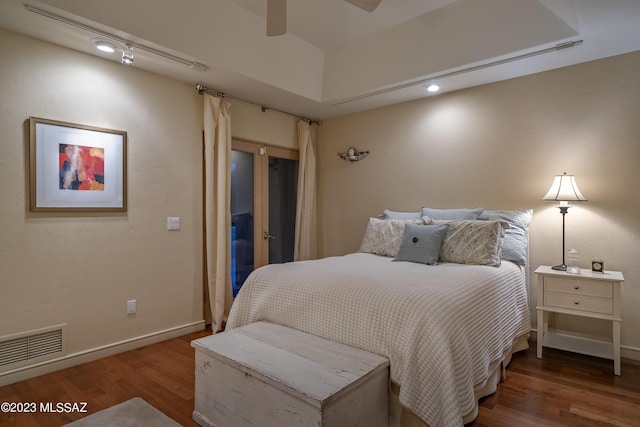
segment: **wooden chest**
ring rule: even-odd
[[[230,427],[252,426],[267,427],[305,426],[372,427],[388,425],[388,360],[381,356],[282,326],[266,322],[261,322],[192,341],[195,350],[195,399],[194,420],[203,426]]]

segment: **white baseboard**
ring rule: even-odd
[[[155,332],[141,336],[70,354],[62,357],[0,373],[0,387],[31,378],[67,368],[116,354],[142,347],[202,330],[206,327],[204,320],[199,321]]]
[[[624,358],[636,361],[640,361],[640,348],[637,348],[625,346],[621,346],[621,358]]]

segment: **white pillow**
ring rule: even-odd
[[[383,220],[375,218],[369,218],[367,226],[360,248],[360,252],[370,253],[390,257],[395,257],[399,248],[404,234],[405,224],[409,223],[414,224],[425,224],[424,220]]]
[[[508,228],[508,224],[498,221],[461,220],[449,222],[447,232],[444,238],[440,252],[440,262],[446,262],[464,264],[474,264],[496,266],[501,266],[501,258],[505,232],[505,228]]]
[[[446,209],[435,209],[426,207],[422,207],[421,212],[422,216],[427,216],[435,220],[476,220],[480,216],[484,209],[482,208],[468,208]]]
[[[391,219],[404,220],[420,220],[422,216],[421,212],[403,212],[393,211],[386,209],[383,212],[383,219],[387,220]]]
[[[492,220],[505,221],[510,225],[509,229],[505,230],[505,235],[502,255],[502,259],[514,262],[520,265],[527,265],[528,261],[528,234],[529,226],[532,220],[533,209],[525,210],[486,210],[480,215],[479,220]]]

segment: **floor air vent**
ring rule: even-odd
[[[0,337],[0,371],[17,368],[44,361],[65,355],[66,351],[66,324],[8,336],[4,337]]]

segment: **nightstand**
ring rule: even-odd
[[[570,274],[563,271],[554,270],[549,266],[539,266],[535,272],[538,276],[537,301],[537,357],[542,359],[542,350],[544,346],[613,359],[615,375],[620,375],[620,328],[622,319],[620,313],[620,283],[624,281],[623,273],[616,271],[606,271],[602,273],[593,272],[588,269],[581,269],[581,274]],[[607,320],[612,322],[612,342],[600,341],[573,336],[556,334],[548,330],[548,319],[549,313],[558,313]]]

